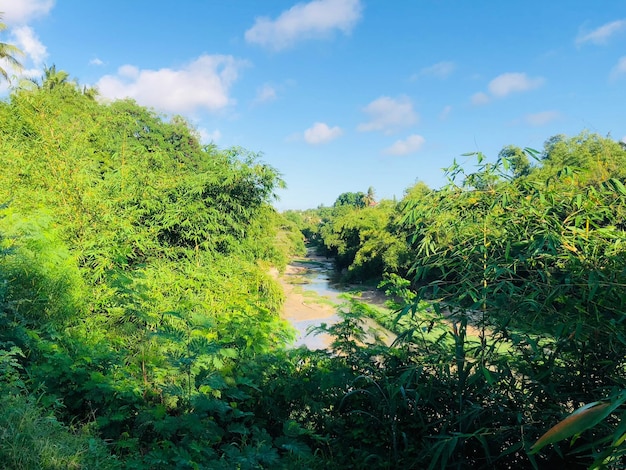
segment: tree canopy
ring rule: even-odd
[[[22,67],[20,61],[15,57],[24,53],[16,46],[8,43],[0,42],[0,60],[4,61],[10,65],[15,69],[20,70]],[[0,66],[0,74],[5,80],[9,80],[9,72],[4,67]],[[6,30],[6,24],[0,21],[0,32]],[[2,14],[0,14],[0,20],[2,20]]]

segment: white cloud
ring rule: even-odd
[[[446,78],[456,69],[456,65],[450,61],[443,61],[421,69],[420,75],[431,76],[439,78]]]
[[[257,90],[256,98],[254,99],[255,103],[260,103],[269,102],[275,100],[277,96],[277,93],[275,88],[268,84],[265,84]]]
[[[445,106],[439,115],[439,119],[442,120],[446,120],[450,114],[452,110],[452,106],[450,105],[446,105],[448,106]]]
[[[198,135],[199,133],[201,143],[206,144],[213,142],[217,142],[221,137],[221,132],[217,129],[211,132],[210,132],[203,128],[199,128],[198,131]]]
[[[474,105],[483,105],[489,103],[491,100],[489,96],[486,93],[482,92],[478,92],[471,96],[471,103]]]
[[[89,65],[100,66],[104,65],[104,62],[100,59],[96,57],[97,58],[94,58],[89,61]]]
[[[24,54],[15,54],[14,57],[22,64],[23,68],[19,70],[6,60],[0,60],[0,66],[6,70],[9,76],[15,76],[27,78],[33,78],[40,77],[42,73],[41,68],[48,55],[46,47],[41,43],[31,28],[27,26],[19,26],[11,30],[11,37],[9,43],[13,44],[19,48]],[[1,95],[7,88],[8,84],[0,90]]]
[[[618,62],[613,68],[611,72],[610,78],[612,79],[616,79],[626,74],[626,56],[622,56],[618,61]]]
[[[41,43],[31,27],[25,26],[22,26],[12,29],[11,34],[14,44],[22,50],[27,58],[31,60],[36,66],[42,65],[48,55],[46,46]]]
[[[326,37],[334,31],[338,30],[348,35],[361,17],[362,6],[359,0],[314,0],[307,3],[299,3],[281,14],[274,20],[267,17],[256,18],[255,25],[245,32],[245,38],[247,42],[257,44],[271,49],[278,50],[286,49],[301,39],[321,38]]]
[[[9,27],[10,37],[9,43],[18,47],[24,54],[15,56],[24,68],[17,71],[12,65],[3,60],[1,66],[7,71],[10,76],[14,75],[29,78],[41,77],[41,69],[48,54],[46,49],[32,29],[26,24],[31,20],[49,13],[54,5],[55,0],[0,0],[0,11],[1,21]],[[0,91],[1,95],[8,84],[4,84],[4,88]]]
[[[204,55],[180,69],[141,70],[131,64],[119,67],[117,75],[107,75],[102,77],[96,85],[102,97],[113,99],[129,97],[134,99],[139,103],[162,111],[174,113],[185,113],[200,109],[215,111],[222,109],[234,103],[229,94],[230,87],[238,77],[238,72],[247,63],[225,55]]]
[[[546,81],[541,77],[528,77],[526,73],[513,72],[501,74],[488,83],[488,93],[482,92],[478,92],[471,96],[471,101],[473,105],[482,105],[490,102],[492,98],[502,98],[514,93],[528,91],[538,88]]]
[[[530,78],[524,73],[505,73],[495,78],[489,83],[488,88],[492,95],[499,98],[504,97],[512,93],[531,90],[539,87],[544,83],[544,79],[540,77]]]
[[[588,33],[579,35],[575,42],[580,45],[588,42],[597,45],[606,44],[612,36],[626,29],[626,20],[618,20],[607,23]]]
[[[529,124],[533,126],[541,126],[553,121],[561,117],[560,113],[556,111],[544,111],[539,113],[529,114],[525,116],[525,121]]]
[[[625,145],[626,143],[626,136],[622,137],[622,138],[620,142],[624,143]]]
[[[314,145],[325,143],[329,142],[337,138],[343,134],[343,131],[337,126],[330,128],[326,123],[316,122],[311,128],[307,129],[304,133],[304,138],[307,143]]]
[[[370,122],[359,124],[357,128],[361,132],[378,131],[382,131],[386,133],[390,133],[399,128],[410,126],[418,122],[418,116],[413,109],[413,105],[409,99],[405,97],[395,99],[383,96],[375,100],[366,106],[363,111],[371,117]]]
[[[417,152],[421,148],[425,142],[425,138],[420,135],[414,134],[409,136],[405,139],[396,141],[395,143],[388,148],[384,150],[384,153],[389,155],[400,156],[406,155]]]
[[[129,79],[136,79],[140,76],[140,71],[138,67],[131,65],[126,64],[118,68],[118,75]]]
[[[28,22],[36,17],[48,14],[56,2],[53,0],[0,0],[0,12],[3,12],[1,21],[10,26],[27,24]]]

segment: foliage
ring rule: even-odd
[[[353,466],[439,468],[580,468],[621,467],[625,456],[623,418],[619,412],[626,383],[624,364],[626,342],[623,328],[625,255],[624,215],[626,192],[622,174],[624,149],[609,138],[584,133],[571,139],[563,136],[548,140],[542,161],[533,166],[537,151],[507,146],[494,162],[477,153],[477,168],[470,173],[456,163],[446,170],[450,184],[435,192],[419,184],[409,190],[387,219],[370,230],[375,208],[349,209],[338,207],[321,219],[319,232],[339,265],[356,272],[360,251],[387,240],[398,240],[412,263],[411,272],[393,272],[391,263],[382,262],[371,271],[385,277],[386,287],[398,302],[396,319],[369,313],[398,334],[397,348],[383,351],[361,345],[354,307],[331,332],[338,335],[330,374],[345,375],[349,384],[341,396],[323,396],[332,409],[342,410],[345,403],[355,403],[348,417],[320,423],[315,432],[333,436],[329,444],[340,468]],[[600,399],[601,403],[563,420],[568,413]],[[400,418],[393,412],[408,403]],[[403,372],[420,379],[408,383]],[[561,446],[560,440],[573,436],[568,445]],[[350,424],[330,432],[339,422]],[[367,440],[376,430],[377,442]],[[368,436],[353,433],[367,428]]]
[[[74,469],[89,468],[112,469],[120,468],[120,461],[111,456],[104,442],[94,435],[93,427],[88,424],[77,429],[65,426],[57,420],[51,410],[47,410],[32,396],[8,391],[6,387],[2,387],[3,392],[0,401],[0,469]]]
[[[626,160],[626,151],[622,145],[612,139],[599,136],[585,131],[578,135],[570,138],[563,135],[554,136],[546,141],[542,155],[543,163],[540,173],[543,178],[547,178],[565,168],[570,168],[579,172],[574,184],[581,185],[600,183],[610,178],[624,179],[626,172],[625,168]]]
[[[9,64],[13,67],[19,70],[22,66],[19,61],[15,56],[18,55],[23,55],[23,51],[22,51],[16,46],[11,44],[0,42],[0,59]],[[5,80],[9,80],[9,76],[7,70],[0,66],[0,74]],[[4,23],[0,22],[0,32],[6,30],[6,26]],[[2,19],[2,14],[0,14],[0,20]]]
[[[406,272],[410,265],[407,240],[408,234],[404,228],[398,226],[400,206],[393,201],[385,200],[374,203],[374,192],[371,187],[361,200],[372,201],[366,205],[362,204],[353,205],[346,203],[336,204],[331,208],[320,207],[314,210],[300,211],[290,211],[284,214],[293,220],[301,230],[309,244],[320,254],[334,257],[337,270],[341,272],[341,279],[347,282],[379,280],[383,272]]]
[[[362,192],[346,192],[338,196],[332,207],[348,206],[362,208],[366,206],[366,195]]]
[[[458,324],[460,355],[459,369],[460,417],[470,414],[464,383],[483,373],[490,383],[503,375],[496,352],[505,347],[511,357],[507,366],[509,395],[524,389],[525,394],[516,400],[533,422],[548,421],[568,406],[587,403],[599,394],[608,395],[617,387],[624,388],[623,361],[625,347],[622,324],[624,258],[622,229],[626,191],[617,177],[598,182],[596,167],[577,173],[563,171],[542,182],[534,172],[526,178],[507,179],[507,161],[503,158],[494,164],[483,161],[480,154],[478,172],[466,175],[458,165],[448,169],[453,183],[439,192],[429,206],[414,205],[406,216],[407,223],[420,220],[414,237],[418,259],[414,266],[414,282],[420,286],[417,298],[433,301],[437,311],[450,314]],[[468,361],[465,338],[469,327],[479,328],[480,344],[472,350],[472,359]],[[467,459],[464,439],[455,445],[456,458]],[[578,440],[575,448],[581,451],[594,439],[594,433]],[[463,434],[473,429],[465,427],[458,431]],[[454,182],[460,176],[463,182],[459,187]]]
[[[225,149],[200,145],[193,130],[177,116],[168,121],[128,100],[100,104],[67,78],[69,74],[50,67],[40,86],[19,88],[0,107],[0,148],[5,156],[0,188],[0,200],[9,201],[0,223],[5,234],[0,259],[1,302],[0,345],[24,351],[9,382],[23,385],[18,402],[35,426],[39,415],[53,414],[58,423],[46,431],[61,444],[67,426],[87,426],[112,445],[108,449],[128,468],[222,468],[268,466],[279,467],[293,455],[279,446],[282,429],[271,437],[247,409],[248,391],[258,386],[240,374],[245,363],[280,348],[293,336],[278,314],[284,294],[268,273],[271,264],[281,268],[303,243],[291,225],[271,207],[274,189],[283,184],[277,171],[260,161],[258,155],[239,148]],[[46,457],[40,452],[25,466],[44,465]],[[34,447],[47,439],[44,433],[32,436]],[[82,460],[57,464],[68,469]]]
[[[471,173],[456,163],[447,169],[449,185],[433,191],[421,182],[406,190],[402,201],[374,201],[374,191],[341,194],[333,206],[278,214],[272,206],[274,190],[284,184],[276,170],[245,149],[202,146],[194,130],[180,117],[165,118],[128,100],[102,103],[53,65],[39,83],[17,88],[0,107],[0,150],[4,156],[0,182],[0,234],[0,389],[2,396],[0,458],[5,465],[24,468],[536,468],[624,466],[624,404],[626,343],[624,320],[626,282],[624,148],[612,140],[587,133],[548,139],[540,162],[531,164],[538,152],[506,146],[494,162],[477,153],[477,167]],[[330,350],[285,349],[294,333],[279,316],[284,294],[269,272],[273,266],[282,270],[294,253],[304,253],[304,239],[335,260],[346,281],[382,281],[395,311],[381,313],[355,301],[339,309],[340,322],[318,328],[334,337]],[[395,332],[397,339],[389,348],[369,329],[373,317]]]

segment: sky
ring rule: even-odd
[[[79,84],[98,88],[102,100],[130,98],[164,116],[183,115],[206,143],[214,143],[222,149],[240,145],[280,172],[288,188],[278,191],[277,210],[331,206],[340,193],[375,190],[377,199],[401,199],[406,190],[420,180],[435,190],[446,183],[444,168],[457,161],[470,169],[476,160],[463,154],[480,151],[493,160],[505,145],[542,149],[544,141],[556,134],[574,136],[586,131],[626,141],[626,0],[527,0],[523,2],[439,0],[177,0],[0,0],[6,30],[0,32],[0,42],[15,44],[23,50],[24,75],[40,78],[46,66],[66,71]],[[6,100],[8,84],[1,84],[0,95]]]

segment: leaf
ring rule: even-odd
[[[245,435],[249,434],[250,430],[242,423],[232,423],[228,425],[227,430],[228,432],[238,434]]]
[[[560,441],[581,433],[586,430],[591,428],[607,417],[612,412],[626,400],[626,394],[622,394],[620,398],[613,403],[593,402],[586,405],[575,411],[566,418],[548,430],[531,448],[529,454],[534,454],[547,445]]]
[[[505,171],[509,171],[511,164],[508,158],[504,158],[501,160],[502,166],[502,167],[504,170]]]
[[[537,150],[529,147],[525,147],[523,150],[524,153],[535,160],[539,160],[539,157],[541,153]]]
[[[309,447],[304,443],[292,438],[282,436],[276,439],[275,444],[278,447],[285,450],[293,455],[302,456],[310,455],[311,451]]]
[[[481,367],[481,370],[486,380],[489,385],[493,385],[494,381],[493,377],[490,372],[488,368],[484,367]]]
[[[219,354],[224,357],[227,358],[237,358],[238,353],[236,349],[232,348],[224,348],[219,350]]]
[[[626,196],[626,188],[622,182],[615,178],[610,178],[609,181],[611,185],[620,195],[625,196]]]
[[[576,195],[575,200],[575,205],[577,209],[580,209],[582,206],[582,193],[581,195],[580,193]]]

